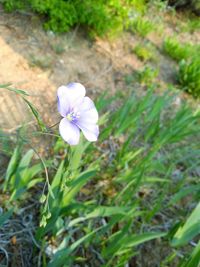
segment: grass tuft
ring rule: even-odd
[[[173,59],[177,61],[179,61],[183,59],[188,59],[194,51],[193,51],[194,49],[192,45],[190,44],[183,44],[179,42],[176,38],[174,38],[170,37],[172,38],[167,38],[164,40],[163,47],[164,52]]]
[[[155,59],[155,57],[153,49],[151,46],[142,44],[140,44],[136,45],[133,49],[133,52],[136,54],[139,59],[145,62],[150,61]]]
[[[178,76],[180,84],[181,84],[185,91],[186,91],[193,95],[194,97],[199,98],[200,98],[200,59],[198,58],[193,58],[193,59],[186,61],[184,60],[180,62],[179,68],[179,72]]]
[[[145,37],[151,32],[154,31],[155,26],[154,25],[154,24],[147,19],[143,17],[138,16],[138,17],[135,18],[130,22],[129,29],[131,32],[135,33],[144,38]]]

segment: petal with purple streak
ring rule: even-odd
[[[59,127],[59,131],[61,136],[65,141],[71,145],[77,145],[79,142],[80,135],[80,131],[78,127],[74,124],[70,122],[69,122],[67,118],[63,118],[60,122]]]
[[[91,142],[96,141],[97,141],[99,133],[99,129],[98,125],[94,124],[84,123],[83,121],[79,121],[75,124],[82,130],[83,134],[87,140]]]
[[[70,111],[70,105],[67,98],[65,97],[59,96],[61,97],[57,96],[58,104],[58,110],[62,117],[65,117]]]
[[[84,97],[84,98],[79,108],[78,108],[80,115],[79,121],[84,124],[88,124],[86,123],[92,124],[96,124],[98,120],[98,113],[94,104],[92,100],[88,97]]]
[[[57,94],[58,98],[58,109],[61,115],[64,117],[69,111],[71,109],[76,105],[80,104],[85,95],[85,87],[79,83],[71,83],[66,86],[62,86],[58,88]]]

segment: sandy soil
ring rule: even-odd
[[[88,95],[94,98],[103,91],[114,93],[118,90],[125,90],[126,86],[124,79],[125,74],[130,74],[144,66],[145,64],[139,60],[132,51],[134,46],[142,41],[138,36],[125,33],[116,40],[111,41],[99,39],[91,41],[77,28],[69,33],[61,35],[56,35],[51,31],[45,32],[42,27],[41,22],[36,16],[29,14],[5,14],[0,4],[0,84],[10,83],[16,88],[25,90],[32,96],[28,99],[36,106],[47,125],[52,125],[58,121],[58,115],[56,107],[56,91],[59,86],[73,81],[77,81],[82,83],[86,86]],[[159,83],[163,84],[165,88],[168,83],[174,84],[177,66],[170,58],[162,54],[162,43],[165,37],[173,35],[178,29],[179,20],[174,16],[166,14],[164,21],[162,19],[163,31],[158,30],[150,33],[146,41],[151,43],[157,50],[157,58],[155,67],[159,69]],[[0,89],[0,109],[1,113],[0,122],[0,126],[3,130],[10,131],[14,130],[20,125],[26,123],[34,123],[34,119],[28,111],[28,108],[20,97],[13,93]],[[196,32],[195,34],[181,33],[179,37],[184,41],[200,42],[200,32]],[[160,18],[158,16],[158,26]]]
[[[13,87],[26,90],[31,96],[29,100],[37,107],[45,122],[49,124],[55,123],[56,119],[56,90],[58,86],[74,81],[78,81],[84,84],[87,88],[88,94],[94,98],[98,94],[104,90],[115,92],[116,88],[121,89],[123,81],[124,74],[142,66],[142,64],[134,54],[130,54],[130,48],[124,40],[127,37],[124,35],[116,41],[110,42],[98,39],[92,42],[86,39],[79,29],[75,29],[70,33],[58,36],[51,32],[45,32],[42,28],[40,21],[33,16],[16,14],[5,14],[0,7],[0,84],[11,83]],[[23,123],[30,123],[34,120],[27,111],[28,109],[22,99],[15,94],[1,89],[0,100],[0,107],[1,113],[0,124],[2,129],[11,131]],[[132,36],[132,46],[134,42],[134,38]]]

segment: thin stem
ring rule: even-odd
[[[48,127],[51,128],[52,128],[60,123],[60,121],[56,123],[51,126]]]

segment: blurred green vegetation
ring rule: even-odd
[[[163,47],[164,52],[173,59],[177,61],[179,63],[178,80],[180,84],[182,89],[188,92],[194,96],[195,98],[199,98],[200,96],[200,46],[198,45],[194,45],[190,43],[182,43],[175,38],[176,37],[167,38],[164,40]]]
[[[183,89],[193,95],[194,97],[199,98],[200,98],[200,58],[196,57],[195,57],[187,61],[183,60],[182,60],[179,65],[179,72],[178,76],[180,84],[182,85]]]
[[[141,1],[133,0],[105,0],[98,0],[100,1],[90,0],[85,1],[77,0],[58,0],[50,0],[46,1],[40,0],[3,0],[4,6],[7,11],[20,10],[31,10],[45,16],[46,20],[44,24],[46,29],[50,29],[56,32],[64,32],[68,31],[73,27],[77,25],[81,25],[86,27],[92,35],[96,34],[101,36],[107,33],[112,34],[122,30],[126,23],[128,23],[129,15],[133,12],[142,12],[146,9],[145,0],[139,0]]]
[[[174,38],[170,37],[172,38],[166,38],[164,41],[163,48],[165,53],[175,60],[178,61],[189,58],[194,52],[194,46],[188,43],[184,44],[179,42],[174,36]]]
[[[155,50],[151,45],[145,44],[139,44],[135,46],[132,51],[136,54],[138,58],[145,62],[155,60]]]
[[[130,27],[128,27],[131,32],[136,33],[140,36],[143,37],[147,36],[148,34],[154,30],[154,24],[147,19],[140,16],[138,17],[137,17],[130,21],[129,26]]]
[[[0,216],[0,222],[7,223],[27,199],[40,196],[39,222],[35,230],[35,237],[47,267],[60,267],[91,263],[96,266],[123,266],[133,259],[139,260],[138,255],[142,255],[143,259],[149,260],[147,255],[142,254],[142,248],[146,242],[151,242],[151,249],[157,251],[163,244],[167,250],[167,255],[159,261],[160,266],[173,266],[178,262],[180,267],[198,267],[199,261],[199,244],[193,250],[189,243],[196,238],[199,232],[199,205],[195,208],[198,203],[200,190],[198,183],[199,147],[200,114],[198,109],[192,109],[185,103],[176,103],[177,95],[172,95],[165,93],[158,95],[152,90],[148,90],[142,97],[131,91],[124,94],[120,92],[114,97],[110,98],[104,95],[97,99],[97,107],[101,114],[100,122],[101,134],[98,142],[92,144],[81,138],[80,145],[73,147],[69,147],[58,137],[53,137],[51,153],[45,160],[38,154],[36,149],[28,150],[24,156],[22,152],[23,144],[32,147],[31,137],[25,135],[24,131],[19,130],[17,136],[21,144],[19,148],[18,144],[11,158],[0,189],[11,197],[3,205],[9,211]],[[48,255],[45,249],[50,246],[50,240],[54,240],[54,254]],[[183,206],[178,204],[189,197],[190,201]],[[35,162],[30,162],[35,153]],[[45,130],[44,135],[52,134]],[[37,135],[37,131],[32,133],[33,137]],[[158,242],[152,241],[157,238]]]

